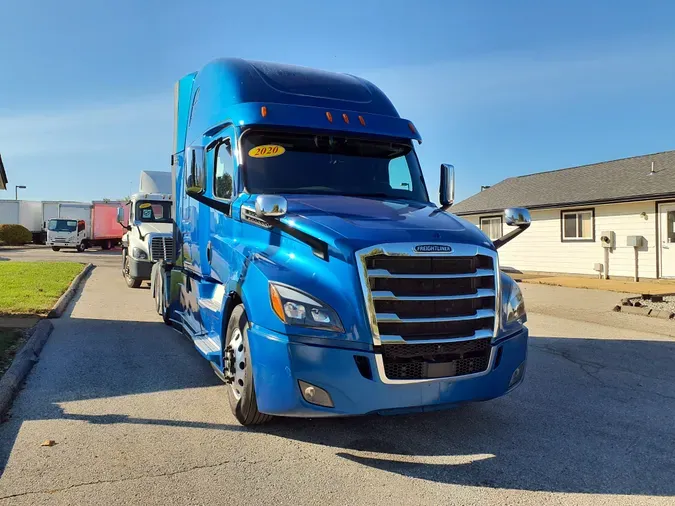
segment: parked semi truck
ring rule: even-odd
[[[40,240],[42,228],[41,211],[41,202],[37,201],[13,200],[0,200],[0,225],[4,224],[21,225],[31,232],[33,236],[33,242],[38,243]]]
[[[46,243],[55,251],[59,251],[64,248],[74,248],[81,252],[89,248],[99,246],[104,250],[108,250],[120,244],[124,230],[117,221],[117,209],[123,204],[118,201],[94,201],[90,204],[59,204],[59,217],[50,219],[47,223],[47,238]]]
[[[142,171],[140,177],[139,191],[131,196],[126,208],[118,207],[117,216],[118,220],[126,230],[122,242],[123,249],[122,256],[122,273],[128,286],[132,288],[139,288],[142,282],[150,278],[153,263],[162,260],[167,261],[172,259],[174,247],[173,238],[173,230],[171,218],[171,173],[167,171]]]
[[[179,80],[175,89],[175,121],[172,163],[175,260],[157,262],[152,271],[152,291],[158,311],[166,322],[183,330],[224,381],[233,415],[244,425],[265,422],[272,415],[315,417],[423,411],[500,397],[522,383],[526,364],[528,333],[523,298],[516,283],[500,272],[497,248],[527,228],[530,214],[524,209],[505,210],[505,222],[518,228],[494,243],[474,225],[449,213],[454,191],[454,168],[441,165],[440,208],[431,201],[412,142],[422,140],[414,123],[400,117],[390,100],[373,84],[357,77],[292,66],[222,58]]]

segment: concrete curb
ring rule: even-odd
[[[4,416],[11,406],[13,400],[21,385],[37,360],[40,353],[45,343],[53,330],[53,324],[48,320],[41,320],[34,328],[32,335],[16,356],[13,361],[10,367],[5,373],[0,380],[0,417]]]
[[[83,280],[89,274],[95,265],[88,263],[84,268],[80,274],[78,274],[66,291],[59,299],[47,316],[49,318],[60,318],[65,311],[71,299],[72,299]]]
[[[622,299],[621,304],[614,307],[614,311],[645,316],[667,320],[675,318],[675,313],[667,311],[652,309],[646,307],[632,306],[632,299],[628,298],[629,299]]]

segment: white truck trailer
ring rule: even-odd
[[[33,242],[39,242],[42,229],[41,211],[42,207],[41,202],[37,201],[13,200],[0,200],[0,225],[7,224],[22,225],[33,234]]]

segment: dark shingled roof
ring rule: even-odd
[[[499,212],[508,207],[523,207],[532,209],[657,199],[658,198],[675,197],[675,150],[658,153],[522,176],[509,178],[451,207],[450,211],[458,215]],[[652,161],[654,165],[654,173],[650,174]]]
[[[2,159],[0,155],[0,190],[6,190],[6,188],[8,181]]]

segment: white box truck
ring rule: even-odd
[[[117,221],[117,209],[124,203],[120,201],[95,201],[89,204],[59,203],[59,216],[50,219],[47,223],[47,243],[55,252],[65,248],[74,248],[81,252],[92,247],[99,246],[105,250],[109,250],[120,243],[125,230]]]
[[[122,272],[128,286],[132,288],[139,288],[143,280],[150,280],[153,263],[162,260],[172,260],[174,255],[173,227],[172,216],[172,191],[171,172],[157,171],[142,171],[140,175],[139,192],[132,195],[128,204],[128,220],[127,231],[122,240],[123,253],[122,258]],[[121,207],[118,210],[118,222],[125,224],[125,209]]]
[[[69,212],[78,208],[85,209],[91,206],[91,204],[86,202],[64,201],[42,201],[42,234],[41,243],[46,245],[48,223],[51,219],[58,218],[72,218],[73,213],[78,219],[82,219],[88,212]]]
[[[15,224],[22,225],[33,234],[33,242],[39,242],[42,229],[41,210],[43,205],[38,201],[12,200],[0,200],[0,225],[5,224]]]

